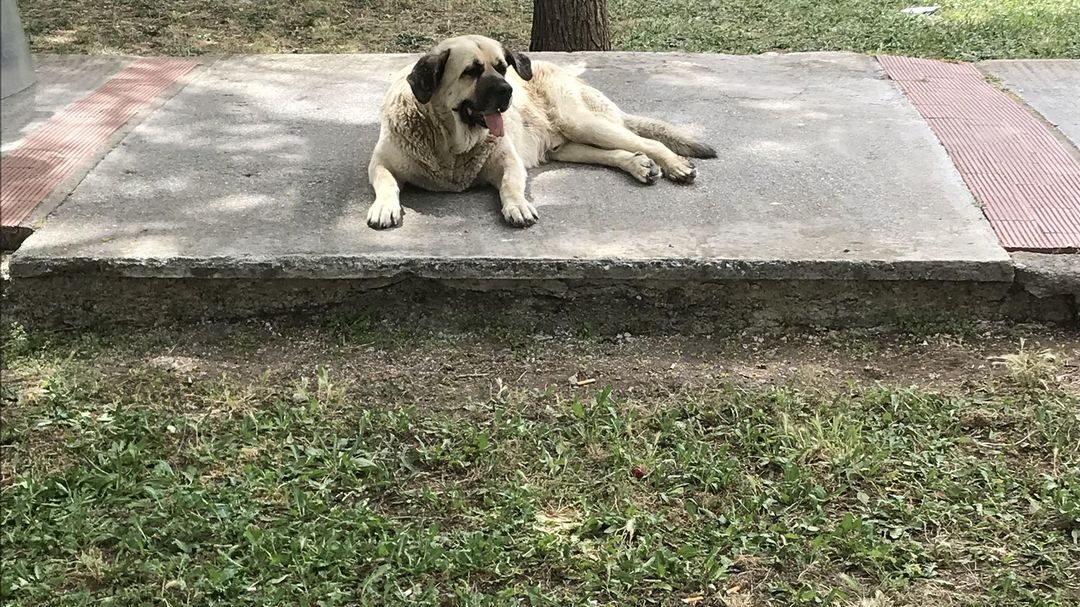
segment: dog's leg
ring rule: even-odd
[[[696,169],[691,161],[676,154],[659,141],[645,138],[634,133],[624,126],[613,121],[583,112],[579,119],[563,120],[561,126],[567,138],[574,142],[587,144],[610,150],[623,150],[645,154],[662,168],[664,174],[671,180],[677,182],[692,182],[696,176]]]
[[[487,182],[499,190],[503,217],[509,223],[517,227],[525,227],[535,224],[539,218],[537,210],[525,197],[527,172],[524,164],[514,149],[508,145],[501,150],[485,165],[482,175]]]
[[[628,173],[637,180],[645,184],[655,184],[661,175],[660,167],[645,154],[631,152],[624,150],[609,150],[578,143],[568,142],[552,150],[548,155],[549,159],[562,162],[590,164],[596,164],[620,169]]]
[[[367,222],[370,228],[380,229],[402,225],[402,211],[399,196],[400,188],[397,180],[388,168],[374,159],[369,168],[369,180],[375,192],[375,199],[369,209],[367,216]]]

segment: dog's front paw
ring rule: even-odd
[[[539,218],[538,214],[534,206],[527,201],[521,201],[519,202],[507,204],[502,207],[502,214],[507,222],[516,227],[527,227],[536,223]]]
[[[399,202],[386,202],[376,200],[369,209],[367,216],[367,223],[371,228],[378,229],[384,229],[402,225],[402,210]]]
[[[646,155],[642,153],[635,153],[629,162],[627,170],[632,176],[640,182],[649,185],[655,184],[659,179],[661,175],[661,169],[655,162]]]
[[[679,157],[677,162],[670,163],[664,167],[664,172],[667,178],[672,181],[678,183],[689,183],[693,182],[697,175],[697,171],[695,165],[689,160],[685,158]]]

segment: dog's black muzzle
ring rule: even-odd
[[[485,74],[478,79],[474,98],[463,101],[457,108],[462,121],[469,125],[478,126],[484,126],[483,114],[500,113],[505,112],[509,107],[513,91],[512,87],[502,76],[495,74]]]

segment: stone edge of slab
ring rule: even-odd
[[[39,257],[16,253],[10,261],[12,278],[95,275],[134,278],[299,279],[364,279],[409,276],[444,279],[595,280],[694,280],[699,281],[742,280],[834,280],[893,281],[918,280],[988,282],[1013,282],[1013,263],[1006,254],[999,259],[977,260],[820,260],[684,259],[675,258],[653,259],[484,258],[480,257],[448,258],[379,256],[294,255],[271,258],[220,258],[110,259]]]
[[[1017,281],[1026,291],[1039,298],[1061,295],[1071,295],[1080,301],[1080,253],[1062,254],[1049,254],[1022,252],[1014,252],[1012,256]]]

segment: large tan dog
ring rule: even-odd
[[[715,158],[715,150],[666,122],[624,113],[602,93],[552,63],[529,60],[525,55],[505,49],[499,42],[480,36],[463,36],[445,40],[417,62],[396,75],[382,104],[380,135],[369,164],[369,178],[376,195],[367,215],[368,226],[381,229],[402,224],[399,184],[408,183],[432,191],[461,191],[485,182],[499,189],[503,218],[516,227],[532,226],[539,218],[535,207],[526,199],[526,170],[549,160],[603,165],[622,169],[644,184],[654,184],[662,173],[674,182],[691,182],[697,170],[686,157]]]

